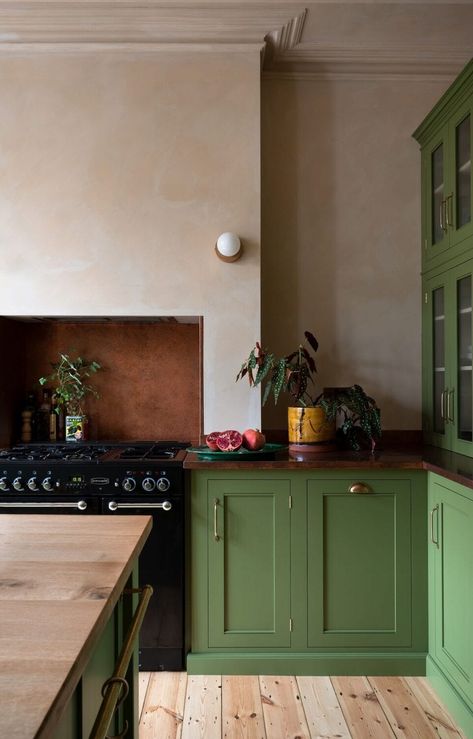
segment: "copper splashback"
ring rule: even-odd
[[[202,424],[201,401],[201,360],[200,323],[154,322],[113,321],[109,319],[105,322],[55,321],[26,322],[17,320],[0,319],[0,340],[4,347],[10,346],[12,354],[5,352],[7,359],[0,368],[0,444],[10,443],[19,432],[19,415],[22,402],[28,390],[34,388],[40,393],[37,379],[51,371],[50,363],[56,360],[59,351],[76,351],[86,358],[98,360],[104,368],[92,379],[101,397],[97,400],[92,398],[87,401],[86,412],[90,416],[89,433],[90,439],[199,439]]]

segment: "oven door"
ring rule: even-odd
[[[49,514],[76,515],[93,514],[97,514],[99,511],[98,501],[91,497],[87,496],[58,496],[58,494],[49,496],[42,495],[37,498],[32,496],[20,496],[14,495],[0,497],[0,513]]]
[[[153,520],[152,530],[139,558],[139,584],[151,584],[154,591],[140,633],[139,666],[142,671],[179,670],[185,669],[184,635],[184,497],[166,494],[162,496],[118,496],[112,499],[102,499],[102,512],[111,515],[151,515]]]

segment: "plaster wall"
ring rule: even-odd
[[[231,54],[209,53],[59,52],[3,52],[0,62],[0,265],[0,315],[203,316],[203,354],[204,432],[223,427],[243,428],[260,423],[259,393],[249,393],[243,383],[235,384],[235,376],[241,362],[260,334],[260,59],[258,50]],[[244,257],[231,265],[217,259],[213,247],[220,232],[236,231],[245,243]]]
[[[262,233],[262,334],[264,345],[284,355],[298,346],[305,329],[311,329],[321,343],[318,354],[318,387],[360,384],[378,401],[385,429],[420,429],[421,417],[420,152],[411,134],[447,87],[448,83],[408,80],[268,80],[264,81],[262,101]],[[274,408],[270,400],[262,413],[265,428],[284,428],[286,412],[285,402]]]

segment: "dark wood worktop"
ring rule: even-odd
[[[248,461],[234,460],[201,460],[196,454],[188,453],[184,462],[184,468],[188,470],[243,470],[258,469],[262,470],[331,469],[363,469],[367,470],[396,469],[428,470],[473,489],[473,459],[438,448],[426,446],[406,447],[393,446],[392,448],[381,449],[372,454],[366,451],[361,452],[341,451],[326,452],[307,455],[294,453],[287,451],[279,452],[273,460],[263,461],[256,458]]]

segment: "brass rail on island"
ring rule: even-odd
[[[139,590],[123,591],[126,593],[139,592],[139,602],[125,638],[112,675],[102,686],[102,692],[103,700],[90,735],[88,739],[107,739],[107,733],[110,723],[117,708],[121,705],[128,695],[129,686],[125,676],[133,654],[134,648],[153,590],[150,585],[146,585]],[[123,730],[118,736],[125,736],[129,726],[126,721]]]

